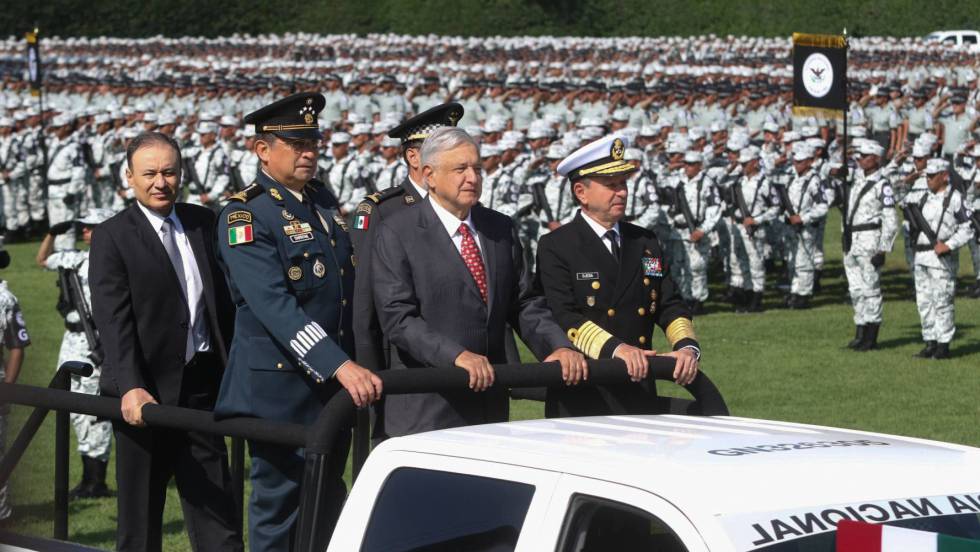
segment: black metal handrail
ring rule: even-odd
[[[349,393],[337,393],[324,407],[315,423],[310,427],[255,418],[235,418],[216,421],[211,412],[154,404],[144,405],[143,418],[149,427],[203,432],[293,447],[305,447],[306,459],[297,531],[293,549],[297,552],[323,552],[334,527],[319,518],[326,505],[320,503],[334,436],[353,425],[356,410]],[[66,392],[68,375],[90,367],[82,363],[64,363],[52,383],[62,389],[0,383],[0,402],[31,406],[36,408],[0,466],[0,485],[4,484],[49,410],[55,410],[64,415],[63,423],[59,423],[57,453],[63,460],[56,460],[56,497],[64,501],[64,518],[56,514],[54,538],[67,539],[67,472],[68,412],[92,415],[105,419],[121,421],[120,399]],[[468,373],[457,368],[425,368],[421,369],[385,371],[378,373],[383,382],[385,395],[446,391],[468,389]],[[559,363],[551,363],[494,365],[496,388],[564,387]],[[701,371],[690,385],[685,386],[694,399],[688,411],[708,415],[728,415],[728,409],[719,391],[705,374]],[[614,385],[631,383],[621,360],[589,360],[589,380],[582,385]],[[648,379],[671,380],[675,361],[669,357],[651,357]]]

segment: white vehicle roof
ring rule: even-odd
[[[861,503],[895,498],[944,496],[967,492],[980,493],[980,449],[928,440],[784,422],[730,417],[657,416],[614,416],[524,421],[444,430],[388,440],[382,448],[467,458],[585,476],[644,489],[673,503],[697,525],[716,523],[719,518],[752,513],[803,511],[825,505]]]

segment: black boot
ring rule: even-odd
[[[89,457],[83,455],[81,456],[82,466],[82,477],[79,483],[74,488],[69,491],[69,498],[72,499],[83,498],[87,497],[92,485],[92,468]]]
[[[847,344],[847,348],[854,349],[864,341],[864,338],[866,329],[866,325],[856,325],[855,337]]]
[[[735,312],[740,313],[748,312],[749,293],[747,290],[740,288],[733,288],[733,294],[732,303],[733,303]]]
[[[858,351],[868,351],[877,349],[877,340],[880,324],[868,324],[865,329],[864,338],[854,349]]]
[[[790,306],[790,308],[795,309],[810,309],[809,301],[809,297],[802,295],[794,295],[795,300]]]
[[[763,299],[764,295],[763,292],[751,292],[751,302],[748,310],[753,313],[762,312],[764,311],[763,304]]]
[[[927,341],[925,347],[914,356],[920,358],[932,358],[935,353],[937,349],[937,341]]]
[[[949,347],[949,343],[937,343],[934,354],[932,355],[932,359],[943,360],[951,358]]]
[[[93,458],[90,459],[92,466],[92,478],[88,496],[90,498],[101,498],[110,497],[111,495],[106,483],[106,474],[108,462]]]

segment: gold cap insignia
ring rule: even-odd
[[[449,113],[448,118],[452,126],[456,126],[456,125],[461,118],[462,114],[457,111],[453,111]]]
[[[314,118],[313,114],[307,112],[304,116],[304,120],[306,124],[310,125],[314,123]]]
[[[288,269],[287,274],[291,280],[296,281],[300,280],[302,277],[302,269],[297,266],[292,266]]]
[[[614,160],[618,161],[623,159],[625,154],[625,146],[623,142],[620,138],[616,138],[613,142],[611,147],[610,154],[613,159]]]
[[[313,103],[313,98],[311,97],[306,99],[306,105],[312,105]]]

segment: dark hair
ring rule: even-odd
[[[270,132],[266,132],[262,133],[257,133],[255,136],[256,141],[263,141],[269,144],[274,143],[279,137],[275,134]]]
[[[179,145],[174,139],[167,135],[156,131],[145,131],[136,136],[127,147],[126,152],[127,166],[131,171],[133,167],[132,161],[135,154],[140,149],[157,145],[163,145],[171,147],[176,153],[179,161],[181,157],[181,153]]]

